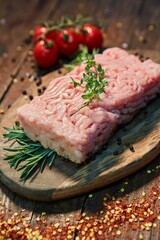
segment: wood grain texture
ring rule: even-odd
[[[135,22],[133,33],[133,36],[131,40],[131,46],[134,50],[136,48],[147,49],[152,49],[159,50],[160,48],[159,34],[159,30],[158,27],[160,23],[160,1],[156,0],[152,0],[152,4],[150,0],[144,0],[146,1],[142,1],[142,4],[138,14],[134,22]]]
[[[1,70],[0,79],[0,102],[3,100],[4,96],[10,87],[13,83],[13,79],[17,76],[31,46],[25,43],[25,39],[29,37],[29,31],[33,29],[36,25],[45,20],[49,17],[52,9],[56,8],[57,0],[51,1],[43,1],[35,0],[27,2],[21,1],[1,1],[0,6],[0,18],[4,19],[5,23],[0,28],[0,66]],[[24,14],[24,8],[26,13],[28,14]],[[19,51],[17,47],[20,47]]]
[[[32,23],[37,24],[41,20],[49,18],[54,20],[65,14],[70,14],[81,13],[87,16],[93,16],[93,20],[104,22],[104,27],[105,37],[104,46],[123,46],[123,43],[127,43],[130,49],[155,49],[160,50],[159,32],[160,0],[144,0],[132,1],[124,0],[120,1],[116,0],[93,0],[89,1],[81,0],[74,1],[66,0],[59,1],[54,5],[55,1],[42,0],[24,1],[15,0],[15,1],[6,0],[0,2],[0,20],[4,17],[7,21],[5,25],[0,25],[0,66],[1,70],[0,77],[0,91],[3,95],[2,86],[6,91],[5,97],[2,100],[0,107],[5,110],[14,102],[17,98],[30,84],[26,78],[23,83],[13,84],[10,74],[15,72],[14,68],[18,70],[16,78],[24,77],[26,72],[32,73],[31,67],[26,66],[25,55],[23,60],[23,50],[20,54],[16,50],[17,46],[23,43],[23,38],[27,37],[28,31],[33,27]],[[13,192],[0,182],[0,200],[3,204],[3,206],[0,205],[0,211],[5,213],[6,220],[15,212],[28,212],[30,217],[30,221],[34,227],[36,224],[36,217],[40,215],[44,211],[46,212],[47,222],[64,222],[65,216],[72,215],[71,220],[77,213],[86,212],[91,215],[95,215],[96,211],[103,210],[103,199],[108,193],[112,196],[125,198],[125,194],[128,194],[130,202],[135,202],[142,197],[142,191],[148,192],[150,188],[160,184],[160,180],[158,177],[160,171],[155,168],[160,165],[160,155],[145,167],[123,179],[115,183],[108,185],[103,188],[96,191],[92,192],[93,197],[91,199],[87,194],[84,196],[59,201],[47,202],[31,201]],[[119,240],[124,240],[126,239],[135,240],[139,239],[139,234],[142,233],[145,240],[156,240],[160,239],[160,220],[156,228],[152,226],[151,231],[133,230],[129,227],[127,223],[122,226],[123,230],[122,235],[115,238]],[[155,58],[160,59],[160,55],[158,51],[153,51],[146,54]],[[147,23],[153,23],[157,25],[153,31],[149,31],[147,27]],[[157,215],[160,215],[159,202],[154,203]],[[148,42],[141,42],[137,37],[143,35]],[[19,22],[12,21],[13,18],[27,20]],[[8,59],[4,58],[3,54],[7,49]],[[12,57],[18,57],[15,63],[11,62]],[[33,18],[29,20],[31,12],[35,12]],[[119,191],[122,187],[126,190],[123,192]],[[116,239],[109,235],[109,240]],[[28,9],[23,13],[20,9]],[[36,11],[33,5],[37,4]],[[74,236],[79,235],[78,230]],[[19,60],[23,64],[19,66]],[[7,88],[9,82],[11,87]],[[0,115],[0,122],[2,117],[4,115]],[[12,4],[12,8],[7,6]],[[127,180],[128,185],[124,185]],[[147,173],[148,169],[151,173]]]
[[[136,171],[146,165],[157,156],[160,151],[160,112],[158,107],[160,100],[159,96],[149,104],[147,108],[148,115],[143,111],[136,116],[132,122],[123,127],[119,127],[119,128],[110,140],[107,149],[102,151],[94,156],[93,159],[80,166],[58,157],[52,170],[46,168],[43,173],[38,175],[25,183],[19,181],[19,173],[12,169],[10,169],[7,162],[1,161],[1,172],[0,177],[3,183],[10,187],[12,186],[12,190],[19,194],[31,199],[45,201],[67,198],[89,192],[112,183]],[[1,131],[4,126],[12,126],[14,121],[16,120],[16,111],[17,107],[22,105],[25,101],[23,97],[20,97],[12,106],[2,120],[1,125]],[[49,83],[54,77],[58,76],[58,71],[57,71],[44,77],[45,83]],[[1,147],[1,158],[3,158],[5,153],[3,150],[4,144],[1,135],[0,149]],[[36,94],[36,89],[34,85],[32,85],[29,90],[33,95]],[[122,145],[117,145],[116,137],[121,137],[122,141]],[[132,144],[135,151],[133,152],[127,147],[128,143]],[[154,58],[152,51],[146,51],[147,56],[152,55],[152,58]],[[119,152],[117,156],[114,155],[115,152]]]

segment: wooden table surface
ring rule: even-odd
[[[6,114],[8,109],[17,98],[31,83],[30,75],[35,72],[33,58],[31,50],[32,46],[29,36],[29,32],[39,23],[46,19],[57,20],[62,16],[66,15],[75,17],[79,12],[84,16],[91,16],[94,20],[103,22],[105,36],[104,47],[111,47],[116,46],[128,49],[144,49],[157,52],[160,51],[160,0],[138,0],[132,1],[124,0],[120,1],[116,0],[87,0],[75,1],[64,0],[60,1],[56,0],[36,0],[22,1],[18,0],[12,1],[6,0],[0,2],[0,102],[0,120]],[[99,232],[99,237],[93,238],[85,238],[86,234],[84,234],[80,228],[67,233],[65,237],[53,237],[49,239],[135,239],[156,240],[160,239],[160,224],[159,217],[160,213],[159,202],[159,197],[154,197],[160,193],[160,176],[159,178],[160,154],[154,161],[139,171],[133,174],[127,178],[92,193],[70,199],[53,202],[45,202],[31,201],[16,194],[11,191],[1,183],[0,198],[0,216],[5,215],[5,220],[10,219],[13,214],[16,213],[23,217],[24,212],[27,216],[27,221],[33,228],[37,226],[39,218],[43,220],[46,227],[53,223],[58,223],[67,226],[68,222],[72,223],[78,226],[86,213],[89,219],[93,217],[100,219],[100,214],[106,214],[107,210],[107,205],[113,204],[117,201],[128,204],[127,206],[132,206],[142,200],[147,203],[154,216],[154,224],[149,224],[148,229],[145,221],[140,222],[128,221],[117,222],[111,231],[105,235],[105,231]],[[106,233],[111,225],[106,223]],[[39,72],[39,74],[46,74],[46,72]],[[85,229],[84,231],[90,231]],[[94,231],[99,231],[100,229]]]

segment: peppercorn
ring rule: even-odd
[[[44,92],[46,90],[46,86],[43,86],[42,89]]]
[[[41,84],[41,81],[37,81],[36,84],[38,86],[42,85]]]
[[[27,91],[25,90],[23,90],[22,93],[23,95],[27,95]]]
[[[13,63],[16,62],[16,58],[12,58],[12,60],[11,60]]]
[[[31,95],[29,95],[29,99],[32,100],[33,98],[33,96]]]

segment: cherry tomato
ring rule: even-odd
[[[77,35],[74,31],[75,30],[69,29],[64,29],[64,30],[58,33],[56,38],[56,42],[59,49],[59,52],[63,55],[67,57],[71,56],[78,50],[79,44],[78,36]]]
[[[41,67],[46,68],[51,66],[55,64],[58,59],[58,49],[56,45],[53,41],[49,40],[43,41],[45,40],[41,40],[37,42],[34,48],[34,56],[37,64]]]
[[[77,29],[76,31],[77,37],[78,35],[79,44],[85,45],[85,41],[84,36],[86,32],[85,31],[84,33],[82,29]]]
[[[38,36],[39,37],[47,31],[47,28],[44,26],[37,26],[35,29],[33,39],[34,37],[34,39],[35,44],[38,40]],[[55,31],[51,31],[53,32],[49,32],[46,36],[46,39],[49,39],[54,41],[57,35],[57,32]]]
[[[80,38],[81,44],[83,44],[87,46],[90,51],[94,50],[92,49],[97,49],[102,47],[103,39],[102,33],[101,30],[97,27],[91,24],[87,24],[82,27],[81,32]]]

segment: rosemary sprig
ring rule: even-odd
[[[10,148],[4,148],[4,151],[5,150],[11,153],[11,154],[6,156],[3,160],[8,161],[9,165],[18,171],[19,171],[23,170],[21,175],[20,178],[22,180],[26,180],[30,178],[33,174],[39,171],[42,173],[47,163],[49,163],[48,164],[50,168],[52,167],[57,155],[56,152],[55,152],[50,149],[46,149],[40,144],[42,143],[32,141],[31,139],[27,137],[24,131],[17,122],[13,127],[14,128],[8,128],[4,127],[4,129],[9,132],[4,134],[3,133],[4,138],[8,140],[8,141],[15,140],[18,144],[19,145],[8,147]]]
[[[83,74],[83,77],[80,82],[76,82],[71,76],[72,82],[71,82],[74,86],[75,87],[80,86],[85,83],[85,86],[84,93],[81,97],[86,100],[83,104],[76,112],[71,115],[73,115],[81,109],[87,106],[92,103],[93,100],[101,100],[100,94],[105,92],[105,86],[107,86],[108,82],[107,83],[107,78],[105,77],[105,73],[106,71],[102,68],[101,64],[97,64],[93,58],[95,57],[93,56],[87,55],[85,71]]]

